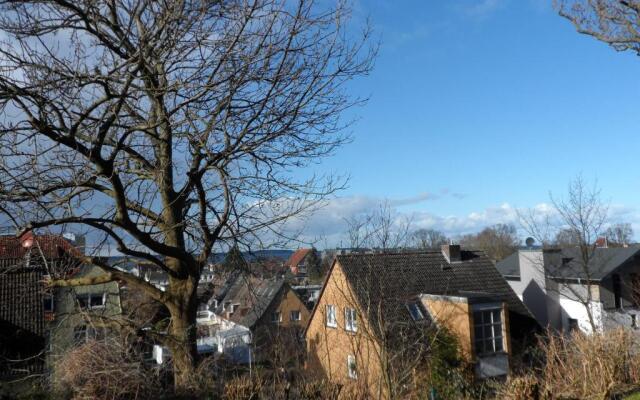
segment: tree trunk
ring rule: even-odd
[[[168,292],[174,300],[169,309],[171,320],[167,345],[170,351],[173,364],[175,394],[188,394],[192,389],[193,375],[197,361],[196,332],[197,297],[196,293],[197,279],[191,278],[181,280],[170,278]]]

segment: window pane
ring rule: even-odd
[[[492,330],[491,326],[484,326],[484,338],[491,338],[493,336],[492,331]]]
[[[476,326],[474,331],[475,337],[478,340],[484,338],[483,331],[482,327],[480,326]]]
[[[502,347],[503,341],[501,337],[495,339],[495,351],[497,351],[498,352],[503,350],[503,345]]]
[[[474,312],[474,323],[477,325],[482,324],[482,312],[476,312],[478,311]]]
[[[496,323],[501,321],[501,310],[494,310],[493,313],[493,322]]]

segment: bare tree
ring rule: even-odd
[[[557,233],[556,238],[562,241],[555,243],[565,245],[577,252],[577,258],[563,258],[553,263],[548,263],[543,260],[540,261],[546,275],[553,279],[558,285],[557,294],[571,300],[579,302],[584,308],[593,332],[597,331],[598,322],[592,306],[595,299],[591,284],[596,281],[594,277],[594,270],[596,261],[602,262],[596,254],[597,240],[601,234],[607,221],[608,207],[601,199],[601,194],[597,184],[589,186],[582,177],[578,176],[569,183],[567,195],[565,199],[557,199],[552,196],[551,201],[558,218],[555,229]],[[524,228],[541,243],[549,243],[548,237],[535,237],[541,232],[551,232],[553,228],[540,225],[551,223],[549,218],[536,218],[533,212],[521,214]]]
[[[491,260],[500,261],[514,252],[520,244],[520,240],[518,236],[516,227],[512,224],[496,224],[486,228],[476,234],[463,235],[459,240],[462,245],[468,248],[473,248],[484,251]]]
[[[606,238],[609,246],[620,247],[627,246],[632,242],[633,238],[633,230],[630,223],[618,223],[611,226],[605,231],[604,235]]]
[[[274,0],[209,2],[132,0],[20,1],[1,0],[0,9],[0,210],[15,226],[25,231],[72,225],[90,230],[102,245],[113,244],[121,254],[150,262],[169,275],[169,286],[164,292],[90,254],[83,260],[101,266],[105,275],[76,283],[53,278],[52,284],[60,286],[123,280],[131,290],[139,290],[166,307],[172,318],[163,340],[172,352],[176,390],[184,390],[196,361],[196,286],[215,245],[261,241],[266,235],[278,240],[284,220],[309,210],[344,183],[333,177],[295,179],[290,172],[332,153],[345,141],[343,111],[362,102],[344,91],[345,82],[369,72],[375,52],[368,45],[368,28],[353,42],[345,32],[350,10],[341,3],[332,9],[304,0],[292,4]]]
[[[632,51],[640,55],[640,1],[636,0],[556,0],[555,5],[560,15],[570,21],[579,33],[591,36],[611,46],[617,51]]]
[[[345,219],[347,233],[349,237],[350,247],[355,248],[368,248],[384,250],[398,249],[407,246],[410,238],[410,230],[411,224],[409,219],[397,216],[388,201],[383,201],[378,208],[359,215],[356,215]]]
[[[450,239],[442,232],[438,230],[432,229],[420,229],[413,232],[412,237],[414,242],[414,246],[421,249],[439,249],[441,245],[449,243]]]

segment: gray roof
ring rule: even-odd
[[[504,276],[520,276],[519,263],[519,252],[515,252],[509,256],[497,263],[496,262],[496,267],[500,273]]]
[[[629,262],[633,261],[640,251],[640,246],[636,245],[628,247],[612,248],[597,248],[588,250],[586,257],[583,257],[579,247],[575,247],[560,249],[544,249],[544,266],[549,276],[568,279],[584,279],[599,280],[603,279],[620,267]],[[499,262],[496,266],[503,276],[520,276],[519,251]]]
[[[228,310],[222,310],[226,303],[237,304],[238,308],[227,318],[232,321],[248,328],[253,328],[256,323],[260,320],[281,290],[285,284],[284,279],[263,279],[243,274],[239,274],[235,279],[218,305],[214,312],[226,318],[226,314]]]
[[[430,251],[428,252],[412,252],[389,254],[354,254],[337,256],[337,261],[342,267],[347,278],[354,290],[358,301],[363,309],[376,309],[381,304],[385,315],[405,319],[411,318],[405,305],[410,301],[417,298],[420,294],[464,295],[473,292],[506,302],[510,311],[529,317],[530,313],[492,263],[482,252],[470,251],[462,251],[462,261],[449,263],[440,251]]]

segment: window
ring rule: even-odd
[[[351,308],[345,308],[345,330],[353,332],[357,332],[357,319],[356,310]]]
[[[272,313],[272,317],[271,319],[272,323],[277,323],[275,324],[282,322],[282,318],[281,313],[276,311]]]
[[[43,306],[44,312],[54,312],[54,298],[52,294],[45,294],[44,297],[43,302]]]
[[[326,308],[326,325],[330,327],[337,327],[336,312],[336,307],[333,305],[327,305]]]
[[[407,305],[407,307],[413,320],[415,321],[419,321],[424,319],[424,315],[422,312],[418,303],[411,303]]]
[[[301,319],[301,315],[299,310],[295,310],[290,312],[290,321],[300,321]]]
[[[355,356],[351,355],[348,355],[347,360],[347,369],[349,378],[353,379],[357,379],[357,368]]]
[[[473,312],[475,340],[475,349],[477,354],[489,354],[503,351],[502,320],[502,308],[485,308],[477,309]]]
[[[79,304],[82,309],[92,309],[101,308],[105,307],[106,301],[106,293],[85,293],[77,295],[77,300]]]

